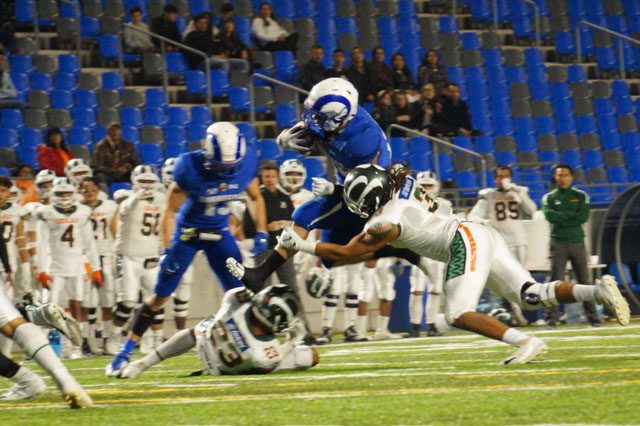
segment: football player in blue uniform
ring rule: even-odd
[[[234,238],[229,231],[228,222],[230,211],[229,202],[242,198],[246,190],[249,202],[255,206],[257,230],[253,253],[257,254],[267,248],[266,208],[256,179],[257,161],[255,146],[248,148],[244,138],[233,123],[221,122],[209,126],[202,150],[185,153],[179,157],[174,168],[174,182],[169,189],[163,221],[164,252],[160,260],[160,271],[154,293],[143,306],[137,317],[126,341],[106,369],[107,376],[116,376],[128,363],[129,357],[140,338],[151,324],[154,317],[175,290],[197,251],[204,250],[211,267],[216,274],[225,291],[242,286],[241,282],[230,273],[225,266],[225,258],[242,259]]]
[[[328,78],[316,84],[305,101],[304,119],[291,128],[283,131],[278,137],[280,147],[308,155],[316,144],[335,165],[338,179],[341,184],[347,173],[358,165],[370,163],[389,168],[391,161],[391,150],[383,130],[364,108],[358,106],[358,92],[349,81],[339,78]],[[304,239],[312,229],[322,229],[322,241],[346,244],[363,229],[366,219],[349,211],[342,198],[342,187],[321,178],[313,178],[313,192],[319,197],[298,207],[292,217],[295,232]],[[233,258],[227,259],[227,268],[251,290],[259,291],[267,277],[296,252],[278,245],[266,260],[255,268],[247,268]],[[388,246],[379,250],[374,257],[401,257],[422,268],[420,256],[409,250]],[[331,262],[323,260],[327,266],[331,266]]]

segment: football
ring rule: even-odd
[[[311,133],[307,133],[300,136],[300,137],[303,141],[298,142],[298,145],[305,148],[312,149],[314,145],[318,138],[315,134]]]

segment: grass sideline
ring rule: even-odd
[[[555,423],[638,424],[640,420],[637,398],[640,393],[640,325],[636,322],[627,328],[610,325],[598,329],[586,327],[564,327],[552,332],[532,327],[524,329],[545,339],[550,351],[540,360],[521,366],[503,366],[498,364],[513,350],[504,344],[463,332],[455,332],[442,337],[345,344],[340,343],[319,347],[321,363],[310,371],[281,373],[261,376],[182,377],[202,367],[195,351],[171,359],[147,371],[136,381],[110,379],[103,375],[108,356],[64,362],[93,398],[95,407],[84,410],[70,410],[64,405],[50,378],[30,360],[24,363],[44,376],[50,389],[40,397],[24,401],[0,401],[0,425],[70,424],[74,425],[203,424],[547,424]],[[1,380],[0,393],[12,383]]]

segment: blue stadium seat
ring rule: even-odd
[[[530,81],[530,89],[532,96],[532,100],[551,100],[551,91],[549,83],[545,81]]]
[[[88,128],[92,128],[97,125],[96,114],[94,110],[92,109],[74,108],[72,111],[72,115],[74,123],[74,126],[84,127]]]
[[[479,153],[495,153],[495,146],[493,138],[490,136],[483,135],[485,136],[477,136],[475,139],[476,151]]]
[[[496,135],[513,135],[514,131],[511,116],[494,116],[494,130]]]
[[[171,126],[185,126],[189,124],[189,117],[187,112],[185,108],[180,106],[176,107],[169,107],[168,112],[168,124]]]
[[[244,87],[231,87],[229,92],[230,108],[232,112],[248,112],[250,104],[249,93],[248,89]]]
[[[16,98],[24,102],[26,102],[27,95],[30,88],[29,79],[28,74],[15,73],[11,73],[10,76],[15,88],[18,93]]]
[[[45,92],[50,93],[53,89],[53,83],[52,79],[51,74],[47,73],[34,73],[30,75],[31,83],[31,89],[34,90],[47,91]]]
[[[586,169],[597,167],[604,167],[604,163],[601,151],[591,150],[587,150],[583,151],[584,161],[584,165]]]
[[[539,151],[539,160],[542,162],[551,163],[555,164],[560,162],[560,154],[556,151]],[[552,167],[552,164],[548,164],[546,165],[542,165],[542,168],[545,173],[549,173]]]
[[[91,146],[93,143],[91,131],[90,129],[84,127],[74,126],[69,131],[69,140],[70,144],[76,145],[80,145]]]
[[[440,177],[439,175],[441,181],[450,180],[454,178],[455,173],[452,159],[450,154],[440,153],[438,157],[440,172]]]
[[[525,75],[524,68],[519,66],[509,66],[505,68],[506,74],[508,84],[509,83],[522,82],[526,82],[527,80]]]
[[[596,59],[599,70],[614,70],[619,69],[618,65],[616,64],[616,60],[613,49],[605,47],[596,48]]]
[[[11,65],[11,72],[15,73],[30,74],[34,72],[34,69],[31,56],[24,54],[14,54],[9,56],[9,60]]]
[[[51,93],[51,104],[53,108],[66,109],[72,109],[74,105],[73,96],[70,91],[62,90],[53,90]]]
[[[304,165],[307,170],[307,178],[305,182],[305,188],[311,190],[311,182],[313,177],[322,177],[327,178],[324,165],[321,159],[317,157],[308,157],[303,160]]]
[[[165,148],[167,158],[176,157],[180,156],[180,155],[189,151],[189,147],[188,143],[183,143],[185,144],[167,144]]]
[[[55,77],[55,86],[54,86],[56,90],[61,90],[74,92],[77,87],[76,76],[73,74],[64,73],[58,72]]]
[[[17,0],[15,3],[15,8],[16,22],[19,24],[29,25],[33,24],[34,16],[34,4],[33,0]]]
[[[518,162],[515,152],[498,152],[495,154],[495,158],[498,164],[502,164],[506,165],[515,164]]]
[[[609,203],[613,201],[613,197],[611,191],[611,186],[594,186],[590,188],[590,203]],[[602,181],[595,181],[591,184],[607,184],[610,182]]]
[[[485,0],[471,0],[470,4],[472,19],[478,21],[485,22],[489,22],[493,20],[493,15],[492,2]]]
[[[157,143],[141,143],[137,145],[138,154],[139,154],[141,163],[146,165],[150,165],[156,168],[161,168],[164,160],[164,155],[162,147]]]
[[[409,156],[409,147],[406,138],[402,137],[391,137],[390,142],[392,157],[391,159],[392,163],[400,162],[404,162],[408,160]]]
[[[11,171],[9,168],[5,167],[0,167],[0,175],[3,176],[10,177],[11,175]]]
[[[58,56],[58,72],[61,73],[78,74],[80,71],[80,65],[77,56],[74,54],[63,54]]]
[[[5,128],[0,128],[0,147],[7,147],[16,149],[20,144],[17,131],[13,129]]]
[[[545,68],[541,66],[532,66],[527,68],[526,74],[528,75],[528,79],[530,83],[547,82],[547,77]]]
[[[409,157],[409,164],[412,169],[417,170],[433,170],[433,161],[431,153],[427,153],[420,155],[416,155],[415,153],[411,153]]]
[[[556,128],[554,118],[549,116],[540,116],[536,118],[536,127],[538,135],[547,134],[556,134]]]
[[[139,134],[138,127],[134,127],[122,125],[124,126],[121,127],[122,133],[121,137],[126,140],[135,144],[140,143],[140,139]]]
[[[410,150],[411,154],[417,156],[427,154],[431,154],[432,151],[430,139],[418,136],[416,137],[412,137],[409,142]],[[426,170],[425,168],[420,170]]]
[[[584,68],[580,65],[571,65],[567,67],[568,78],[568,82],[570,83],[578,81],[585,81],[587,80],[586,75]]]
[[[472,67],[467,67],[465,71],[466,71],[466,80],[469,85],[486,85],[487,81],[485,73],[483,67],[477,66]]]
[[[94,110],[98,107],[97,96],[93,90],[87,90],[77,89],[74,95],[76,107],[80,108],[89,109],[94,109]]]
[[[253,47],[252,39],[252,33],[251,22],[250,18],[234,17],[234,21],[236,25],[236,30],[241,40],[249,47]]]
[[[485,62],[485,66],[489,69],[499,68],[503,66],[503,60],[502,53],[500,49],[486,49],[481,52]]]
[[[122,95],[123,88],[124,86],[121,75],[117,72],[106,72],[102,74],[102,88],[105,89],[116,90]]]
[[[560,31],[556,33],[556,52],[561,55],[575,55],[577,54],[575,41],[574,40],[573,34],[567,31]]]
[[[166,57],[167,71],[170,73],[178,73],[182,74],[188,70],[188,67],[182,52],[167,52]]]
[[[200,124],[191,124],[187,126],[188,142],[199,142],[204,139],[205,139],[206,135],[206,130],[208,126]]]
[[[491,118],[487,110],[482,110],[481,109],[482,113],[474,113],[472,108],[472,128],[481,132],[486,135],[493,135],[493,128]]]
[[[41,129],[31,128],[23,128],[20,130],[21,136],[21,144],[31,146],[37,146],[43,143],[43,137]]]
[[[587,133],[596,133],[597,131],[595,119],[593,116],[589,115],[589,116],[577,116],[578,131],[580,134]]]
[[[583,168],[583,163],[582,158],[580,152],[576,150],[565,150],[562,154],[563,161],[568,164],[573,168]]]
[[[253,78],[253,82],[254,86],[270,86],[271,84],[270,82],[265,79],[255,76]],[[272,77],[270,70],[259,68],[253,70],[254,75],[255,74],[265,75],[271,77]]]
[[[18,148],[16,152],[18,156],[19,161],[22,163],[26,163],[35,169],[39,169],[39,162],[37,154],[36,147],[27,146],[23,145]]]
[[[276,79],[284,81],[293,84],[297,81],[298,69],[295,63],[295,60],[292,52],[288,51],[275,51],[274,54],[275,76]]]
[[[280,0],[274,3],[274,11],[276,16],[283,18],[287,18],[292,19],[296,18],[296,11],[294,5],[294,0]]]
[[[206,0],[189,0],[189,4],[190,12],[192,16],[196,16],[204,12],[211,12],[211,4]],[[281,16],[283,15],[278,15],[276,11],[276,16]]]
[[[632,291],[636,292],[640,290],[640,285],[635,282],[632,277],[630,269],[628,265],[623,263],[619,265],[616,263],[609,263],[609,273],[615,277],[619,287],[623,286],[623,282],[621,277],[624,276],[626,281],[630,287]]]
[[[627,132],[622,135],[622,142],[624,149],[625,154],[629,154],[634,151],[640,151],[640,134],[637,132]],[[605,140],[603,140],[603,149],[607,150],[614,149],[620,149],[623,147],[619,146],[613,148],[605,147]]]
[[[594,98],[594,109],[597,116],[600,117],[606,115],[613,115],[614,113],[613,104],[610,98]]]
[[[312,18],[312,19],[316,17],[316,10],[314,5],[311,0],[296,0],[295,4],[296,8],[296,14],[298,18]],[[335,17],[335,9],[333,14],[326,14],[330,11],[323,9],[324,17],[328,16]]]
[[[263,139],[258,142],[259,156],[260,160],[274,160],[280,157],[282,154],[281,150],[277,143],[274,139]]]
[[[398,8],[398,12],[399,16],[404,17],[417,17],[417,13],[415,3],[413,0],[398,0],[397,4]]]
[[[89,38],[93,38],[98,37],[101,33],[101,27],[100,22],[97,18],[93,17],[80,17],[80,31],[81,37]]]
[[[249,123],[238,123],[237,126],[240,132],[245,138],[248,144],[253,144],[251,145],[257,146],[258,142],[257,133],[255,128],[253,124]]]
[[[591,55],[595,54],[593,39],[593,31],[589,27],[585,26],[581,26],[579,32],[583,55]]]
[[[457,146],[471,150],[474,150],[473,144],[470,137],[462,136],[457,136],[453,138],[453,144]],[[454,148],[454,152],[460,152],[462,151],[456,150]]]
[[[541,50],[536,48],[529,48],[524,50],[524,56],[525,64],[528,69],[539,67],[545,68],[543,56]]]
[[[340,33],[349,33],[358,34],[358,28],[356,22],[354,18],[347,18],[337,17],[336,20],[338,31]]]
[[[97,143],[105,138],[107,134],[107,127],[105,126],[96,126],[92,129],[93,135],[94,143]]]
[[[165,112],[168,108],[168,104],[166,94],[162,88],[149,88],[145,90],[146,102],[147,107],[162,108]]]
[[[275,111],[276,124],[279,129],[283,129],[291,127],[297,123],[297,117],[295,109],[293,105],[289,104],[280,104],[276,106]]]
[[[463,171],[455,174],[455,179],[457,183],[458,188],[479,188],[479,185],[476,173],[469,171]],[[460,191],[459,194],[462,197],[473,197],[477,196],[477,191]]]
[[[285,161],[291,159],[296,159],[300,161],[303,161],[305,157],[303,155],[295,153],[294,151],[288,150],[283,150],[283,154],[279,157],[279,163],[281,164]]]
[[[127,182],[115,182],[110,185],[109,188],[110,197],[112,198],[115,192],[121,189],[129,190],[133,189],[131,183]]]
[[[138,128],[143,126],[144,124],[142,113],[139,108],[133,107],[123,107],[121,110],[121,122],[122,126],[128,126]]]
[[[443,33],[457,33],[458,29],[457,25],[456,18],[452,16],[442,16],[439,18],[440,26],[440,32]]]
[[[535,130],[532,118],[527,116],[517,117],[513,119],[513,121],[515,128],[515,134],[517,135],[528,134],[533,135],[535,134]]]
[[[629,97],[624,97],[616,100],[616,114],[619,115],[624,115],[633,114],[634,112],[633,102],[631,98]]]
[[[187,136],[185,128],[181,126],[170,125],[165,128],[165,143],[168,149],[169,145],[187,145]],[[167,152],[167,157],[173,157],[176,155],[171,155]]]
[[[113,60],[118,58],[119,48],[117,36],[113,35],[106,35],[104,34],[99,36],[99,47],[100,57],[103,59]]]
[[[230,84],[228,75],[226,71],[222,70],[210,70],[211,78],[211,92],[212,96],[226,96],[230,88]],[[206,83],[205,88],[206,90]]]
[[[537,147],[536,138],[534,134],[526,133],[520,133],[516,132],[515,139],[517,145],[518,151],[522,152],[537,151]]]
[[[616,100],[623,98],[629,98],[630,96],[629,88],[626,82],[621,80],[616,80],[611,83],[611,89],[612,97]]]
[[[207,106],[192,106],[190,110],[191,119],[190,123],[195,124],[208,126],[213,123],[211,112]]]
[[[166,126],[167,122],[165,111],[161,108],[147,107],[144,112],[145,120],[145,124],[151,126],[157,126],[162,127]]]

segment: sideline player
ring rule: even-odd
[[[630,315],[628,303],[621,294],[613,277],[606,274],[596,286],[575,284],[558,281],[542,284],[535,282],[531,275],[515,258],[498,232],[482,225],[461,221],[437,205],[404,169],[400,169],[392,174],[375,165],[362,165],[350,171],[345,180],[343,191],[345,201],[351,210],[369,219],[363,232],[345,245],[307,242],[287,226],[281,236],[281,244],[290,249],[297,249],[323,257],[344,262],[349,260],[360,261],[370,256],[386,244],[413,249],[424,256],[447,263],[445,290],[445,319],[450,325],[510,344],[518,348],[503,364],[520,364],[528,362],[547,350],[546,344],[539,338],[529,336],[504,324],[495,318],[475,312],[480,295],[485,286],[495,293],[517,303],[523,308],[532,309],[580,301],[598,301],[613,313],[621,325],[628,325]]]
[[[358,92],[349,81],[339,78],[330,78],[322,81],[314,86],[305,101],[305,110],[303,120],[291,128],[283,131],[278,137],[278,144],[285,149],[290,149],[303,154],[309,154],[315,144],[334,162],[339,180],[343,180],[349,170],[361,164],[373,163],[387,168],[390,164],[390,147],[382,129],[364,109],[358,105]],[[313,229],[322,229],[322,241],[328,241],[340,244],[345,244],[362,229],[367,220],[348,210],[341,197],[333,194],[334,185],[325,179],[314,178],[313,191],[317,198],[304,204],[295,210],[292,217],[294,230],[304,240]],[[247,268],[233,259],[228,259],[227,268],[249,288],[255,291],[259,290],[267,278],[287,260],[295,254],[296,250],[286,250],[279,244],[264,262],[254,268]],[[421,265],[420,256],[408,250],[385,247],[376,252],[375,257],[402,257],[417,265]]]
[[[494,178],[497,188],[486,188],[479,191],[478,196],[478,201],[471,210],[468,217],[470,221],[489,226],[495,229],[501,234],[508,246],[520,263],[524,265],[526,261],[527,245],[527,236],[522,222],[523,214],[532,215],[538,209],[529,196],[527,187],[517,185],[512,182],[513,174],[510,166],[500,165],[494,171]],[[515,324],[522,326],[527,325],[527,321],[524,317],[520,308],[516,303],[509,303],[513,315]]]
[[[140,338],[152,322],[154,317],[175,290],[197,251],[204,250],[209,263],[225,290],[243,285],[225,268],[225,259],[231,257],[240,261],[241,254],[228,227],[230,210],[229,202],[242,198],[242,194],[246,191],[249,200],[256,207],[254,220],[257,230],[254,247],[254,254],[266,249],[267,234],[265,205],[256,180],[257,159],[253,145],[248,149],[244,138],[234,124],[227,122],[219,122],[209,126],[202,149],[181,155],[174,167],[174,182],[170,188],[162,227],[165,247],[154,293],[143,305],[123,346],[106,368],[106,375],[115,376],[128,364],[128,359]]]
[[[153,352],[145,357],[128,365],[121,373],[120,378],[136,378],[145,370],[165,359],[181,355],[195,346],[201,359],[210,375],[264,374],[274,371],[305,370],[318,364],[318,355],[314,348],[300,344],[306,332],[301,319],[301,302],[290,287],[279,284],[264,288],[261,292],[250,297],[245,288],[235,288],[228,291],[224,297],[217,313],[205,319],[193,328],[178,332]],[[287,333],[287,340],[282,344],[275,335]]]

